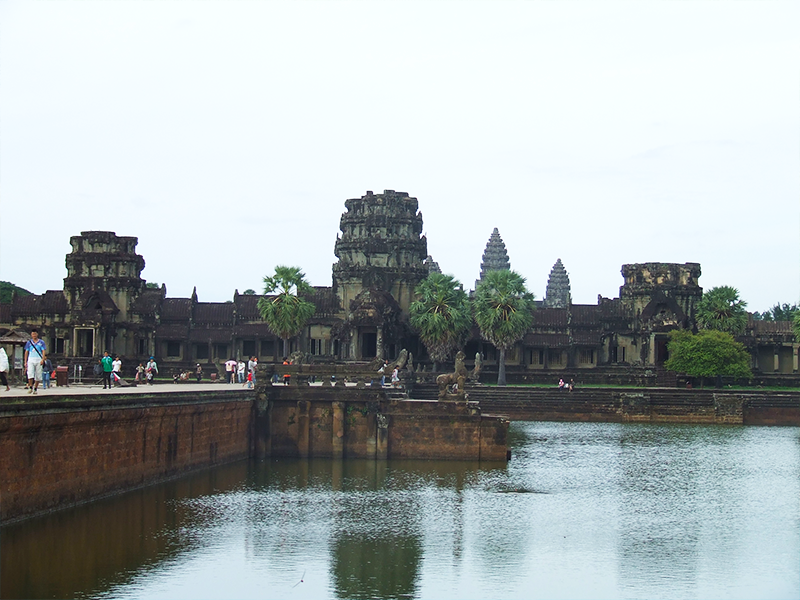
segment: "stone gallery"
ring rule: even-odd
[[[88,365],[105,350],[122,356],[127,368],[155,355],[161,364],[175,371],[200,364],[214,371],[229,358],[257,356],[265,362],[281,361],[281,343],[261,318],[257,306],[260,296],[234,293],[231,302],[200,302],[195,291],[189,298],[168,298],[166,285],[151,289],[141,275],[146,260],[136,253],[137,238],[90,230],[70,239],[72,250],[66,257],[67,274],[62,290],[48,291],[41,295],[15,296],[10,304],[0,305],[0,335],[24,337],[34,326],[46,342],[57,365]],[[417,364],[426,364],[426,350],[408,324],[408,311],[417,284],[439,267],[428,254],[419,202],[405,193],[389,190],[346,201],[335,246],[337,261],[332,268],[332,287],[315,287],[311,299],[317,310],[301,334],[291,341],[291,349],[306,362],[360,362],[395,357],[403,348],[412,353]],[[531,329],[506,357],[511,379],[552,371],[624,373],[656,369],[665,361],[669,330],[695,327],[695,309],[702,295],[700,264],[645,263],[623,265],[619,299],[598,297],[596,305],[573,304],[567,270],[558,258],[549,276],[545,297],[539,302]],[[755,374],[798,373],[798,347],[788,322],[751,321],[740,339],[750,351]],[[480,269],[482,279],[489,270],[510,269],[509,255],[496,227],[488,240]],[[493,346],[481,340],[476,328],[464,350],[469,359],[482,352],[484,368],[490,372],[497,355]]]

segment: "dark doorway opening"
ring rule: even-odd
[[[367,332],[362,334],[361,354],[363,359],[374,358],[377,354],[377,333]]]
[[[663,364],[669,358],[669,354],[667,348],[668,338],[664,337],[657,337],[655,341],[655,363],[659,365]]]

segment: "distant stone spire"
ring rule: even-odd
[[[428,274],[437,273],[441,274],[442,272],[439,266],[438,262],[434,261],[431,255],[428,255],[423,264],[428,268]]]
[[[548,308],[568,308],[571,304],[571,300],[569,276],[562,263],[559,257],[551,270],[548,281],[544,303],[544,306]]]
[[[480,279],[476,280],[475,287],[477,290],[478,285],[484,278],[487,272],[498,270],[510,270],[510,263],[504,242],[500,236],[498,228],[495,227],[487,243],[482,259]]]

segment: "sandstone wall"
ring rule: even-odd
[[[483,415],[476,404],[388,399],[382,390],[332,387],[325,388],[301,386],[266,386],[259,389],[256,434],[257,456],[318,457],[446,459],[459,460],[506,460],[508,419]]]
[[[250,452],[252,415],[252,393],[231,394],[203,393],[202,397],[189,393],[138,395],[133,399],[112,395],[99,399],[81,399],[3,406],[0,410],[0,521],[4,522],[165,480],[194,470],[249,457]]]

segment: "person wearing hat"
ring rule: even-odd
[[[195,374],[196,372],[196,379],[198,383],[201,382],[202,378],[203,371],[202,366],[198,363],[197,362]]]

